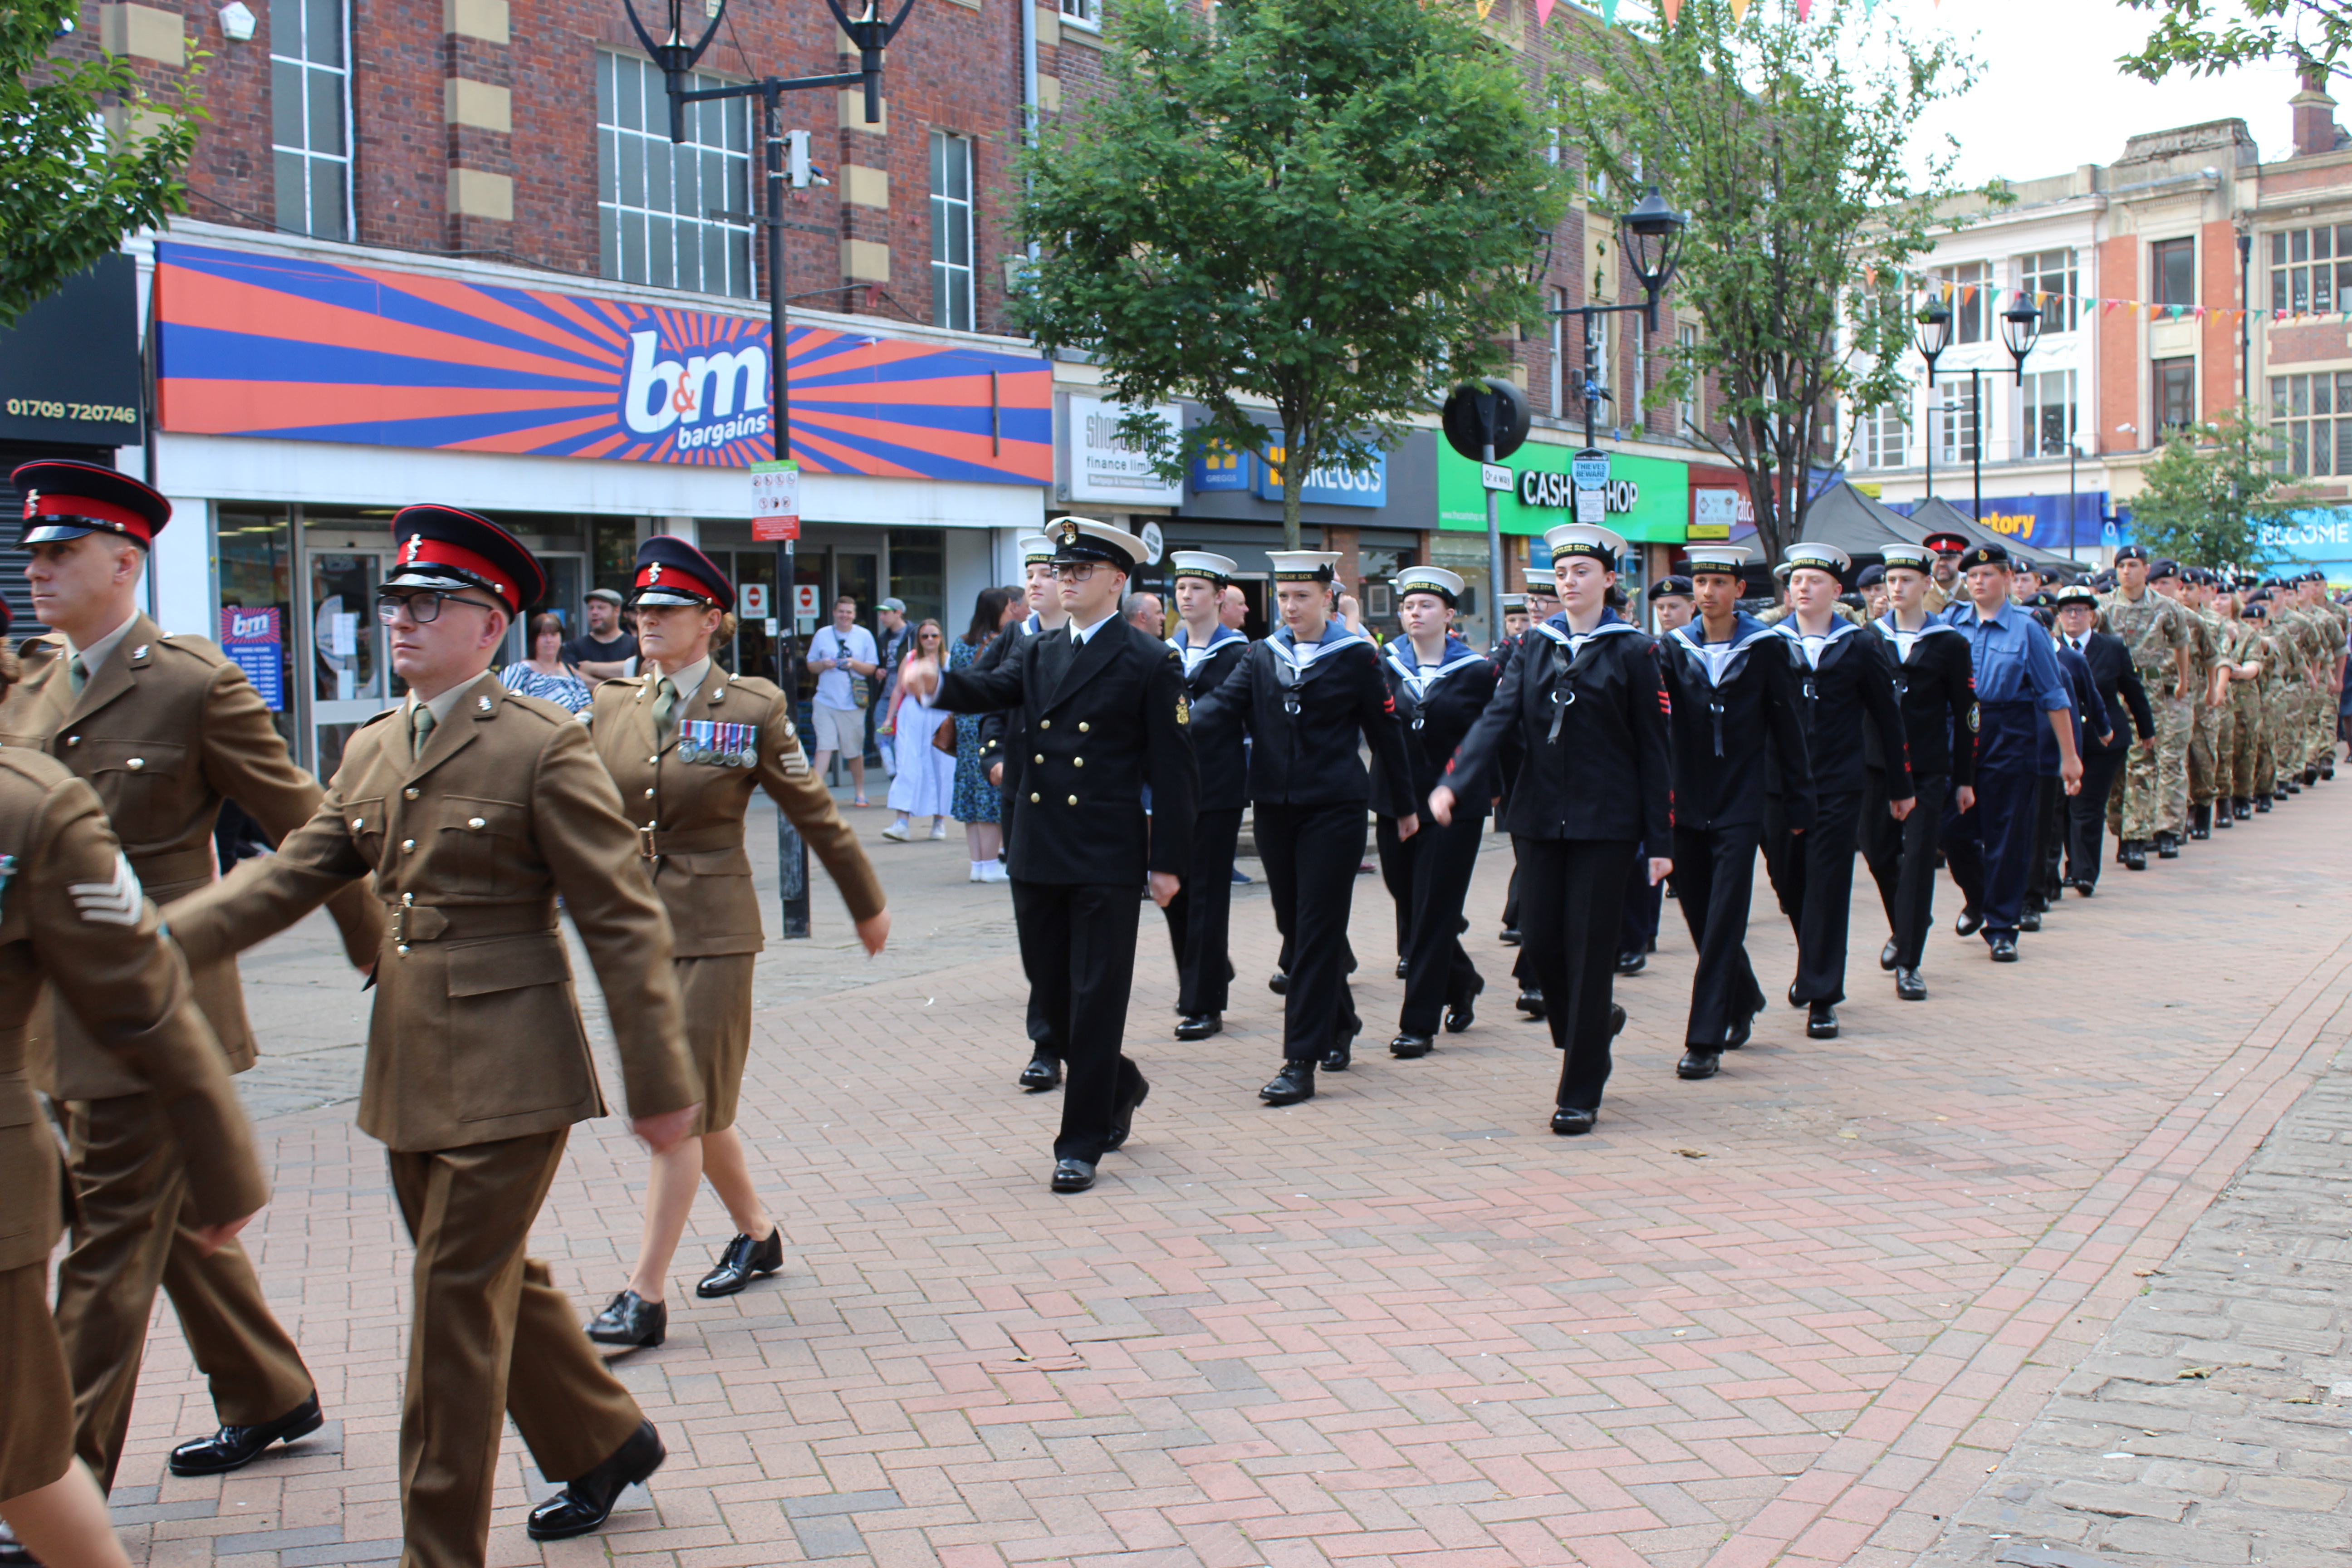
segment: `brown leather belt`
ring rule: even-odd
[[[656,858],[670,855],[702,853],[740,848],[744,842],[744,831],[740,823],[691,830],[661,831],[651,827],[639,827],[637,831],[640,858]]]
[[[413,942],[442,942],[554,931],[555,910],[552,900],[535,900],[529,903],[440,906],[418,905],[411,894],[403,894],[400,901],[388,906],[388,934],[396,952],[405,955]]]

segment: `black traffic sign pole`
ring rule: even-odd
[[[1487,470],[1519,449],[1531,428],[1531,409],[1525,393],[1514,382],[1490,379],[1456,388],[1443,407],[1441,424],[1449,445],[1461,456],[1477,460],[1481,466],[1480,483],[1485,492],[1488,545],[1490,621],[1496,642],[1502,637],[1501,596],[1505,579],[1496,490],[1487,483]]]

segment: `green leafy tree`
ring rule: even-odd
[[[2352,47],[2352,7],[2338,0],[2126,0],[2126,6],[2154,14],[2154,26],[2143,48],[2118,58],[2125,72],[2156,82],[2176,69],[2194,76],[2217,74],[2240,66],[2274,59],[2290,60],[2305,72],[2309,86],[2326,75],[2344,75],[2344,59]]]
[[[2186,564],[2236,571],[2259,569],[2268,558],[2261,535],[2264,526],[2284,523],[2294,510],[2313,503],[2314,491],[2283,474],[2283,452],[2273,433],[2240,404],[2214,419],[2171,431],[2156,458],[2143,469],[2144,488],[2132,503],[2132,537],[2154,556],[2169,557]]]
[[[1529,260],[1565,205],[1540,124],[1511,55],[1484,33],[1463,0],[1230,0],[1212,10],[1187,0],[1129,0],[1110,16],[1103,90],[1026,161],[1025,230],[1042,247],[1017,314],[1042,345],[1090,354],[1116,396],[1137,409],[1181,395],[1200,404],[1208,417],[1175,444],[1144,413],[1131,413],[1122,434],[1150,449],[1168,473],[1207,441],[1272,458],[1266,405],[1284,438],[1277,468],[1297,479],[1328,464],[1360,472],[1455,383],[1507,363],[1505,335],[1538,319]],[[1285,485],[1285,542],[1298,546],[1301,482]]]
[[[0,328],[12,325],[25,310],[119,247],[123,236],[185,208],[186,193],[182,173],[194,148],[203,111],[194,93],[193,68],[166,100],[147,93],[129,60],[105,53],[84,60],[60,57],[56,46],[81,11],[79,0],[0,0]]]
[[[1913,328],[1899,280],[1953,220],[1936,206],[1960,193],[1949,176],[1957,153],[1950,146],[1927,157],[1924,178],[1911,174],[1914,122],[1929,105],[1966,89],[1973,65],[1946,42],[1920,43],[1873,26],[1863,7],[1835,5],[1801,20],[1787,0],[1751,5],[1738,18],[1727,0],[1687,0],[1674,23],[1659,16],[1632,22],[1625,43],[1602,59],[1598,81],[1576,83],[1560,95],[1588,165],[1629,196],[1653,184],[1690,217],[1674,295],[1701,318],[1696,346],[1666,345],[1653,403],[1689,398],[1696,384],[1713,384],[1712,417],[1689,431],[1746,476],[1761,545],[1772,557],[1801,536],[1811,502],[1810,466],[1842,461],[1845,449],[1823,438],[1841,403],[1859,416],[1907,397],[1909,381],[1898,363]]]

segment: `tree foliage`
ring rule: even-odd
[[[1184,436],[1191,450],[1210,440],[1266,456],[1271,430],[1251,405],[1271,405],[1283,436],[1282,471],[1300,478],[1328,464],[1360,470],[1404,434],[1404,418],[1439,404],[1451,384],[1506,363],[1502,335],[1538,318],[1529,260],[1564,206],[1545,136],[1510,54],[1480,30],[1464,0],[1229,0],[1213,10],[1186,0],[1128,0],[1109,18],[1104,90],[1025,161],[1025,230],[1043,247],[1016,312],[1043,346],[1087,352],[1131,413],[1125,431],[1171,468],[1182,459],[1140,409],[1181,395],[1200,404],[1208,419]],[[1285,485],[1285,542],[1298,545],[1300,482]]]
[[[2313,491],[2280,473],[2282,452],[2275,436],[2241,404],[2214,419],[2171,431],[2156,458],[2143,469],[2144,488],[2132,503],[2132,537],[2154,556],[2171,558],[2186,564],[2236,571],[2257,570],[2266,563],[2262,529],[2286,521],[2295,510],[2312,504]]]
[[[193,151],[203,110],[194,95],[193,65],[168,100],[146,93],[129,60],[107,54],[79,61],[54,53],[61,30],[70,28],[81,9],[78,0],[0,0],[0,328],[12,325],[26,309],[118,247],[124,236],[186,207],[183,170]]]
[[[2236,67],[2276,59],[2288,60],[2309,74],[2345,75],[2347,53],[2352,53],[2352,6],[2342,0],[2122,0],[2128,7],[2155,14],[2153,29],[2142,48],[2117,60],[2126,73],[2157,82],[2177,68],[2193,76],[2219,74]]]
[[[1746,476],[1761,545],[1773,557],[1801,536],[1811,499],[1807,469],[1815,458],[1842,459],[1843,448],[1822,443],[1841,403],[1859,416],[1907,397],[1909,381],[1898,363],[1912,329],[1900,279],[1933,245],[1937,204],[1957,195],[1950,146],[1928,158],[1923,180],[1909,173],[1914,122],[1929,105],[1967,89],[1973,64],[1945,41],[1922,44],[1874,27],[1862,7],[1836,5],[1801,21],[1790,3],[1750,5],[1737,17],[1728,0],[1687,0],[1675,23],[1660,16],[1631,23],[1629,41],[1603,59],[1598,82],[1570,85],[1560,95],[1588,164],[1629,198],[1651,184],[1690,217],[1674,297],[1701,318],[1696,347],[1669,343],[1653,402],[1688,398],[1695,383],[1714,384],[1714,419],[1690,431]]]

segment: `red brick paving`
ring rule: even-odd
[[[1675,1079],[1690,947],[1671,903],[1660,954],[1618,993],[1633,1015],[1598,1132],[1565,1141],[1545,1131],[1556,1056],[1509,1008],[1508,953],[1492,940],[1507,851],[1493,843],[1472,897],[1474,950],[1491,986],[1477,1026],[1419,1063],[1391,1061],[1390,918],[1375,878],[1356,885],[1362,1062],[1307,1106],[1268,1110],[1253,1095],[1278,1056],[1278,1001],[1261,987],[1275,945],[1264,898],[1237,902],[1237,1005],[1223,1036],[1194,1047],[1167,1039],[1173,985],[1158,922],[1148,920],[1129,1039],[1154,1086],[1132,1142],[1085,1196],[1045,1190],[1055,1100],[1013,1090],[1022,994],[1007,923],[998,950],[764,1016],[743,1113],[790,1243],[786,1274],[726,1303],[694,1303],[689,1285],[727,1226],[707,1196],[680,1263],[669,1344],[617,1363],[673,1447],[649,1494],[633,1491],[603,1537],[540,1549],[522,1536],[522,1513],[547,1489],[511,1440],[501,1460],[493,1563],[736,1564],[826,1559],[881,1564],[1298,1565],[1910,1563],[2116,1314],[2352,1027],[2352,786],[2332,786],[2063,909],[2010,969],[1944,930],[1929,947],[1930,1003],[1901,1004],[1871,963],[1884,921],[1861,889],[1843,1039],[1806,1043],[1800,1014],[1776,1007],[1715,1081]],[[137,1562],[295,1563],[383,1557],[397,1531],[394,1447],[408,1262],[375,1145],[351,1130],[344,1107],[266,1121],[278,1197],[250,1235],[267,1281],[320,1378],[331,1438],[220,1482],[163,1478],[163,1449],[212,1420],[168,1312],[160,1315],[118,1497]],[[581,1128],[536,1237],[586,1311],[618,1285],[635,1238],[644,1161],[615,1122]],[[1793,963],[1786,926],[1761,893],[1753,947],[1768,990]]]

